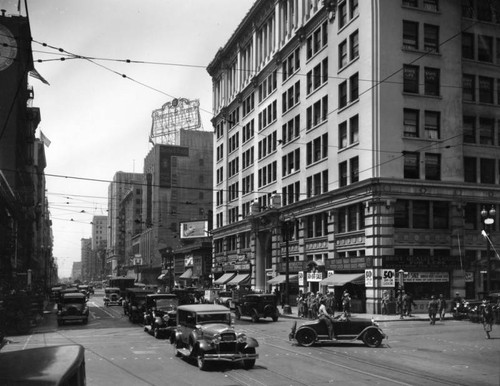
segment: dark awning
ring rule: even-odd
[[[347,283],[358,284],[364,284],[365,282],[364,278],[365,274],[364,273],[344,274],[340,274],[334,273],[334,274],[324,279],[320,283],[321,285],[342,286]]]
[[[193,269],[189,268],[181,275],[180,275],[179,279],[190,279],[192,276],[192,270]]]
[[[235,276],[235,273],[226,273],[224,274],[216,280],[215,279],[214,284],[218,284],[220,285],[224,284],[230,280]]]
[[[238,274],[228,282],[225,284],[230,285],[238,285],[248,280],[250,276],[249,274]]]
[[[286,281],[286,275],[279,275],[272,278],[267,281],[267,284],[272,284],[272,285],[285,283]],[[298,283],[298,275],[294,274],[295,275],[289,275],[289,282]]]

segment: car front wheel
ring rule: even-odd
[[[375,348],[380,346],[382,341],[382,337],[380,333],[378,331],[374,330],[369,330],[364,334],[363,338],[363,342],[369,347]]]
[[[315,331],[309,328],[304,328],[298,330],[295,336],[295,338],[297,341],[299,345],[307,347],[311,346],[315,341],[316,339],[316,335]]]
[[[247,359],[243,361],[243,368],[248,370],[254,367],[256,360],[254,359]],[[255,348],[249,348],[245,350],[245,354],[255,354],[256,351]]]
[[[199,369],[203,371],[206,371],[208,368],[208,362],[204,359],[204,355],[205,354],[201,353],[197,356],[197,364]]]

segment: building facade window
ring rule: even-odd
[[[404,129],[403,133],[405,137],[419,137],[419,110],[411,109],[404,109],[403,113],[404,117],[403,127]]]
[[[425,178],[428,180],[441,180],[441,159],[439,154],[425,153]]]
[[[480,144],[489,145],[494,145],[494,119],[481,117],[479,119],[479,142]]]
[[[440,112],[434,111],[429,111],[425,110],[425,124],[424,128],[425,132],[425,138],[434,140],[440,138]]]
[[[404,65],[403,71],[404,81],[403,87],[403,91],[409,93],[414,93],[419,94],[419,67],[410,65]]]
[[[426,67],[424,70],[424,89],[425,95],[434,96],[440,96],[440,70],[435,68],[430,68]]]
[[[478,85],[479,83],[479,102],[482,103],[486,103],[490,104],[494,103],[493,100],[493,91],[494,93],[493,87],[494,81],[493,83],[493,78],[487,77],[481,77],[480,75]]]
[[[403,48],[411,50],[418,50],[418,35],[419,23],[411,21],[403,20]]]
[[[495,184],[495,159],[481,158],[480,161],[480,182],[484,184]]]
[[[437,53],[439,52],[439,26],[432,25],[428,24],[424,24],[424,50],[428,52],[432,52]]]
[[[477,175],[476,158],[470,157],[464,157],[464,180],[465,182],[476,183],[477,181]]]
[[[462,32],[462,58],[474,60],[474,34],[464,32],[463,34]]]
[[[462,79],[462,92],[463,100],[471,102],[475,101],[475,76],[473,75],[467,74],[463,74]]]
[[[355,182],[359,181],[359,157],[354,157],[350,159],[350,175],[351,183],[355,183]]]
[[[404,152],[404,179],[419,179],[420,175],[419,168],[419,153],[415,152]]]
[[[493,41],[492,37],[483,35],[478,35],[478,61],[493,63]]]

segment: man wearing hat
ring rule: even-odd
[[[345,290],[342,297],[342,304],[344,315],[346,318],[351,316],[351,299],[349,294],[347,290]]]
[[[485,331],[487,339],[490,339],[490,333],[492,330],[492,326],[494,319],[493,311],[492,306],[486,299],[484,299],[481,306],[481,313],[483,325],[483,327]]]

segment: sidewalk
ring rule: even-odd
[[[365,318],[372,319],[372,317],[375,321],[382,322],[409,321],[424,321],[428,322],[429,318],[427,314],[420,313],[418,314],[412,314],[412,316],[405,316],[402,320],[399,314],[384,315],[378,314],[356,313],[351,313],[351,318]],[[298,316],[298,309],[295,305],[291,307],[291,314],[285,314],[281,306],[277,306],[280,312],[280,317],[283,318],[297,319],[307,321],[307,318],[302,318]],[[336,316],[340,314],[340,312],[336,312],[335,315]],[[448,319],[451,317],[447,317],[444,319]]]

